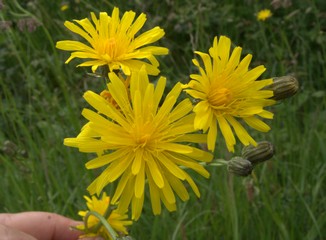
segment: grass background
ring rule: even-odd
[[[68,53],[55,49],[55,41],[76,38],[62,26],[65,20],[80,19],[89,16],[89,12],[112,11],[113,6],[118,6],[122,12],[131,9],[138,13],[145,12],[148,18],[145,29],[158,25],[165,29],[166,37],[159,44],[170,48],[170,55],[160,58],[162,74],[168,77],[172,83],[179,81],[186,82],[195,70],[191,62],[194,50],[207,52],[215,35],[228,35],[235,45],[243,46],[243,54],[253,53],[252,67],[262,64],[268,68],[263,77],[281,76],[291,74],[296,76],[300,83],[300,91],[296,96],[273,107],[275,118],[270,123],[272,130],[266,135],[255,134],[257,140],[267,139],[276,146],[276,154],[273,159],[257,167],[254,173],[256,178],[239,178],[228,175],[224,168],[209,168],[212,177],[208,180],[195,176],[202,195],[198,200],[193,193],[187,203],[178,202],[178,211],[171,213],[165,210],[160,216],[153,216],[147,200],[141,219],[130,228],[130,234],[137,239],[326,239],[326,190],[325,186],[326,154],[325,142],[326,136],[326,33],[326,3],[322,0],[298,0],[286,5],[292,1],[268,1],[240,0],[216,1],[206,0],[118,1],[88,1],[2,0],[0,4],[0,130],[0,212],[14,212],[38,210],[55,212],[77,219],[78,209],[86,209],[82,195],[88,194],[85,189],[98,172],[85,171],[84,164],[90,157],[62,145],[64,138],[76,136],[85,120],[80,115],[82,108],[87,106],[81,96],[85,90],[99,91],[104,84],[86,73],[91,69],[74,68],[78,61],[64,65]],[[260,9],[270,8],[274,15],[265,22],[257,22],[255,15]],[[222,141],[218,146],[218,157],[229,158]],[[68,10],[60,11],[62,4],[68,4]],[[278,2],[284,3],[279,8],[275,8]]]

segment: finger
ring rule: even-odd
[[[57,214],[45,212],[22,212],[24,213],[10,214],[0,214],[0,223],[5,225],[16,229],[26,233],[33,236],[37,239],[48,240],[75,240],[79,238],[80,232],[70,228],[81,223]]]
[[[2,240],[16,240],[20,239],[29,240],[38,240],[32,236],[31,236],[27,234],[17,230],[4,225],[0,224],[0,235]]]

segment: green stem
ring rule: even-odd
[[[223,159],[213,159],[215,160],[211,160],[213,161],[208,163],[206,162],[199,162],[200,165],[207,167],[215,167],[226,166],[228,162],[229,161],[227,161]],[[184,166],[180,166],[180,168],[185,169],[189,169],[189,167]]]
[[[118,239],[117,237],[118,235],[110,225],[106,219],[101,215],[99,213],[92,211],[90,211],[86,214],[84,222],[85,226],[85,230],[89,229],[87,225],[88,219],[88,218],[92,215],[98,218],[103,227],[107,230],[113,240],[117,240]]]
[[[199,164],[201,165],[208,166],[215,166],[215,167],[227,165],[228,161],[227,161],[223,159],[213,159],[212,161],[208,163],[204,162],[200,162]]]
[[[227,185],[228,193],[229,205],[230,215],[232,220],[233,236],[233,240],[239,240],[239,232],[238,217],[237,208],[235,200],[234,189],[233,177],[232,175],[228,175]]]

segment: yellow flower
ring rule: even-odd
[[[272,16],[272,14],[270,10],[268,9],[264,9],[260,11],[257,13],[257,20],[262,21],[264,21]]]
[[[63,4],[60,8],[61,11],[67,11],[65,10],[69,9],[69,4],[65,4],[67,3]]]
[[[212,160],[211,154],[193,146],[193,143],[206,143],[206,135],[194,132],[192,106],[188,98],[175,105],[182,90],[180,82],[176,84],[168,94],[163,102],[161,102],[167,79],[160,77],[155,87],[149,83],[148,76],[144,68],[138,72],[133,72],[130,79],[130,86],[127,90],[123,80],[114,73],[109,74],[110,81],[108,89],[118,108],[101,96],[90,91],[83,94],[86,101],[95,108],[96,112],[86,109],[82,111],[83,116],[89,120],[78,137],[65,139],[64,144],[68,146],[78,147],[81,152],[96,153],[100,155],[86,164],[87,169],[99,168],[107,165],[106,169],[89,185],[88,190],[91,194],[98,193],[108,184],[118,181],[112,200],[113,203],[118,203],[118,210],[125,211],[131,203],[132,219],[137,220],[140,216],[143,207],[145,187],[145,183],[148,183],[152,207],[154,215],[161,214],[161,200],[169,211],[176,211],[176,198],[174,192],[184,201],[189,200],[189,194],[182,181],[187,182],[199,198],[199,190],[190,176],[183,168],[189,168],[208,178],[210,173],[197,161],[207,162]]]
[[[90,44],[90,46],[78,41],[66,40],[57,42],[56,47],[61,50],[72,51],[71,56],[67,59],[66,63],[68,63],[74,58],[88,59],[89,60],[77,66],[91,66],[94,73],[99,66],[107,65],[110,71],[122,69],[123,73],[129,76],[132,70],[139,70],[144,64],[149,75],[157,75],[159,72],[158,68],[159,64],[154,55],[164,55],[168,53],[168,49],[163,47],[153,46],[145,46],[160,40],[164,35],[164,30],[158,27],[156,27],[137,36],[135,36],[143,26],[146,21],[146,15],[141,13],[134,22],[135,12],[131,11],[125,12],[121,20],[119,17],[119,8],[114,8],[111,17],[105,12],[100,12],[98,20],[94,13],[91,13],[92,22],[87,18],[80,20],[75,20],[76,24],[72,22],[66,21],[64,25],[71,31],[81,36]],[[141,61],[146,58],[148,61]]]
[[[96,212],[100,215],[104,217],[113,229],[119,234],[127,235],[128,234],[126,226],[131,225],[133,221],[127,220],[129,216],[125,213],[121,214],[116,211],[118,210],[111,210],[110,201],[110,197],[103,193],[101,198],[99,200],[95,195],[90,198],[88,196],[84,196],[87,206],[89,210],[85,211],[79,211],[78,214],[83,217],[84,221],[86,216],[90,212]],[[85,233],[82,237],[102,236],[106,239],[111,239],[110,234],[102,224],[99,228],[100,220],[96,216],[90,215],[87,220],[87,226],[83,225],[79,225],[75,228],[84,232]]]
[[[194,108],[196,115],[194,125],[196,129],[201,129],[205,132],[208,131],[208,149],[214,151],[218,131],[217,124],[225,140],[228,150],[234,152],[234,146],[236,142],[233,131],[244,145],[256,145],[255,141],[248,133],[239,121],[241,119],[251,127],[259,131],[266,132],[270,130],[270,127],[257,117],[272,119],[273,115],[272,113],[263,109],[266,106],[274,104],[273,100],[267,99],[273,96],[273,92],[269,90],[260,90],[264,87],[273,83],[272,79],[256,81],[257,78],[265,71],[265,67],[261,65],[251,70],[247,70],[253,55],[248,54],[245,58],[240,61],[241,47],[236,47],[230,55],[231,40],[223,35],[219,40],[215,36],[213,46],[209,50],[209,55],[198,51],[194,52],[200,56],[204,64],[203,68],[195,58],[192,62],[198,67],[200,74],[190,74],[191,80],[185,87],[188,94],[199,101]]]
[[[103,90],[100,94],[103,98],[107,100],[108,102],[116,108],[119,109],[119,106],[114,99],[109,91],[105,89],[106,90]],[[130,81],[130,76],[126,76],[128,77],[124,80],[122,75],[120,74],[119,73],[119,78],[123,80],[122,81],[124,84],[126,89],[130,88],[129,87]],[[129,95],[128,94],[130,100],[130,93]]]

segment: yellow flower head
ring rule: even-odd
[[[163,102],[161,102],[167,80],[161,76],[156,85],[149,83],[148,76],[144,68],[138,72],[133,72],[130,79],[130,88],[126,89],[124,81],[114,73],[109,74],[110,81],[108,89],[118,108],[99,95],[89,91],[84,94],[86,101],[95,108],[96,112],[86,109],[82,111],[83,116],[89,120],[78,137],[65,139],[64,144],[68,146],[78,147],[81,152],[93,152],[100,155],[87,163],[85,168],[92,169],[107,166],[105,170],[87,187],[90,194],[99,193],[107,184],[118,181],[112,200],[113,203],[118,203],[118,210],[125,211],[131,203],[132,209],[132,219],[137,220],[140,216],[143,206],[144,199],[145,183],[148,183],[153,214],[161,214],[161,200],[170,212],[176,210],[176,198],[174,192],[184,201],[188,200],[189,194],[182,181],[187,182],[199,198],[199,190],[190,176],[181,166],[194,170],[205,177],[209,177],[209,173],[198,161],[208,162],[212,160],[211,154],[193,146],[193,143],[206,143],[206,135],[194,133],[194,113],[192,113],[192,104],[188,98],[177,104],[177,100],[182,90],[180,82],[176,84],[168,94]]]
[[[257,20],[262,21],[264,21],[272,16],[272,14],[270,10],[268,9],[264,9],[260,11],[257,13]]]
[[[120,234],[126,235],[128,234],[126,226],[131,225],[133,221],[127,220],[129,216],[125,213],[121,214],[116,211],[118,210],[111,210],[110,201],[110,197],[103,193],[101,198],[99,200],[95,195],[90,198],[88,196],[84,196],[87,202],[86,202],[88,209],[87,211],[79,211],[79,215],[83,217],[84,221],[87,214],[91,211],[96,212],[105,218],[110,225],[116,232]],[[109,233],[103,225],[99,225],[100,221],[96,216],[90,215],[87,220],[87,227],[84,225],[78,225],[76,228],[86,233],[82,237],[102,236],[105,239],[112,239]]]
[[[70,62],[73,58],[89,59],[87,61],[77,66],[91,66],[94,73],[99,66],[107,65],[110,71],[121,69],[125,75],[130,75],[132,70],[139,70],[144,64],[149,75],[157,75],[159,72],[158,68],[159,64],[154,55],[164,55],[168,53],[168,49],[156,46],[145,46],[160,40],[164,35],[164,30],[158,27],[156,27],[137,36],[135,36],[143,26],[146,21],[146,15],[141,13],[135,21],[134,20],[136,14],[132,11],[125,12],[121,20],[119,17],[119,8],[114,8],[111,17],[105,12],[100,12],[98,20],[94,13],[91,13],[92,22],[87,18],[80,20],[75,20],[76,24],[72,22],[66,21],[64,25],[71,31],[83,37],[89,44],[87,45],[79,41],[67,40],[57,42],[56,47],[61,50],[72,51],[71,56],[67,59],[66,63]],[[141,61],[146,58],[149,61]]]
[[[256,145],[255,141],[248,133],[238,120],[242,119],[246,124],[259,131],[266,132],[271,128],[258,117],[271,119],[274,115],[262,108],[274,104],[273,100],[267,99],[273,96],[273,92],[269,90],[262,90],[263,87],[273,83],[273,79],[269,79],[257,81],[256,79],[265,71],[265,67],[261,65],[251,70],[247,70],[253,55],[249,54],[240,61],[241,47],[236,47],[230,55],[231,40],[223,35],[219,40],[215,36],[213,45],[209,50],[209,55],[201,52],[194,52],[202,58],[204,67],[194,58],[193,63],[198,67],[200,74],[193,74],[190,76],[192,80],[185,87],[188,94],[199,101],[194,108],[196,115],[194,125],[196,129],[201,129],[205,132],[208,131],[208,149],[214,151],[217,137],[218,126],[226,142],[228,150],[233,152],[236,142],[233,132],[244,145]]]

